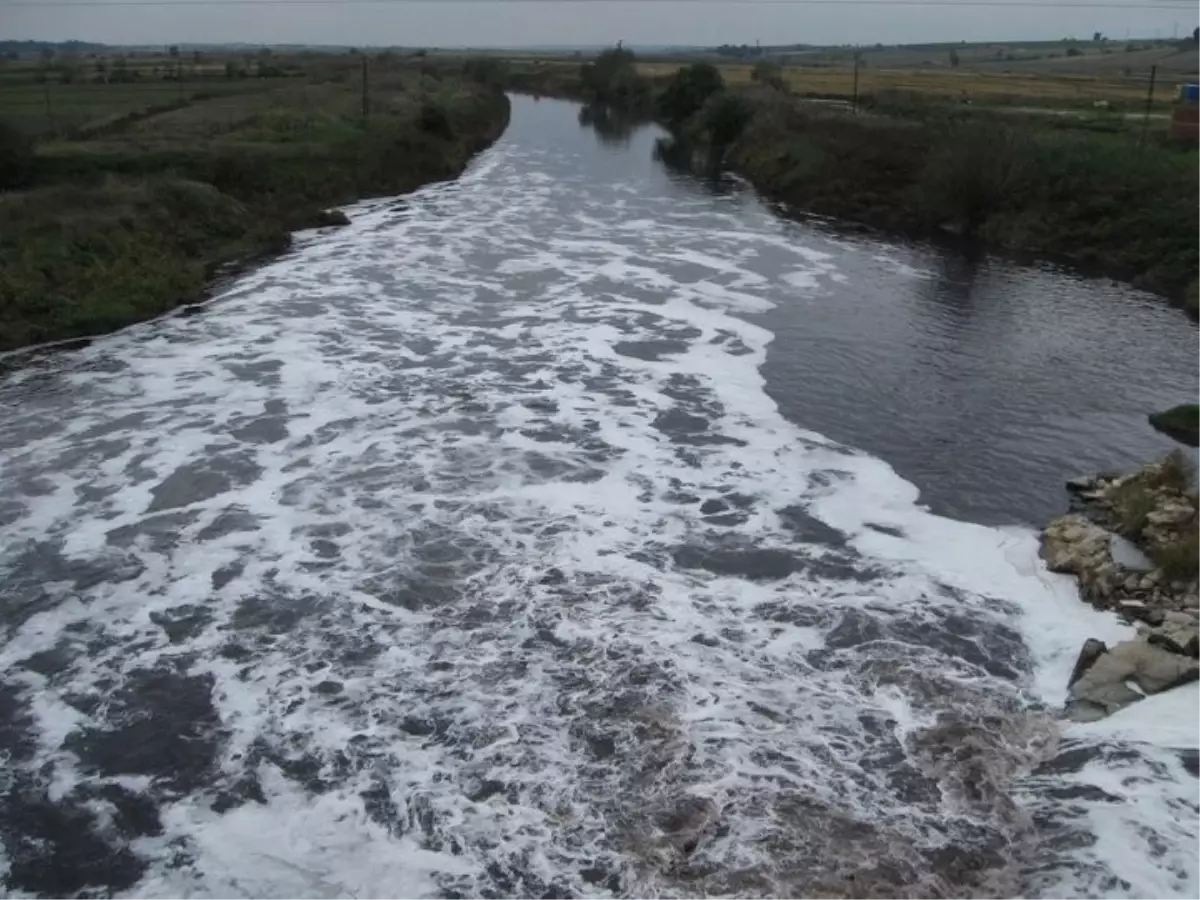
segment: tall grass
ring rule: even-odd
[[[152,316],[200,295],[213,267],[285,246],[289,230],[335,222],[323,210],[366,196],[397,193],[458,173],[473,153],[499,134],[507,120],[507,100],[498,89],[456,80],[415,81],[398,77],[389,89],[381,85],[372,96],[370,115],[363,120],[359,92],[349,84],[300,85],[252,96],[225,97],[126,122],[124,128],[97,139],[58,141],[40,147],[30,162],[32,189],[0,195],[0,349],[100,332]]]

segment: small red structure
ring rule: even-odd
[[[1200,86],[1193,84],[1185,84],[1180,87],[1178,103],[1172,114],[1168,135],[1172,141],[1191,143],[1200,143]]]

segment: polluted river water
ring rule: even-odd
[[[613,137],[580,126],[575,105],[516,97],[510,131],[458,180],[349,208],[349,227],[302,234],[291,252],[228,285],[202,312],[145,323],[71,351],[14,358],[0,384],[0,759],[0,878],[8,895],[233,896],[1195,896],[1197,892],[1197,690],[1181,687],[1087,726],[1060,722],[1067,675],[1084,638],[1120,639],[1132,630],[1079,602],[1072,580],[1047,573],[1037,559],[1037,525],[1064,507],[1063,478],[1104,466],[1135,465],[1171,446],[1144,424],[1146,410],[1195,391],[1195,330],[1151,298],[1119,285],[989,260],[968,264],[937,251],[784,219],[735,181],[711,186],[653,160],[654,128]]]

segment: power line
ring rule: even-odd
[[[635,0],[640,3],[673,2],[692,4],[724,3],[754,5],[831,6],[870,6],[1027,8],[1141,10],[1168,10],[1187,11],[1195,9],[1195,3],[1165,2],[1104,2],[1100,0],[979,0]],[[503,4],[514,3],[558,3],[633,2],[633,0],[0,0],[0,8],[88,7],[257,6],[348,5],[407,5],[436,2],[441,5],[449,3]]]

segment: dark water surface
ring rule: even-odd
[[[1170,445],[1143,425],[1146,410],[1195,394],[1195,330],[1150,298],[1113,285],[844,235],[779,218],[743,188],[669,172],[653,159],[654,131],[597,135],[570,104],[516,98],[510,132],[457,182],[351,208],[351,227],[303,236],[291,254],[238,281],[201,313],[144,324],[77,350],[14,360],[0,387],[0,878],[11,895],[250,896],[1184,896],[1197,893],[1196,692],[1174,691],[1099,725],[1064,731],[1055,720],[1070,666],[1084,637],[1119,638],[1124,628],[1078,603],[1071,583],[1041,570],[1029,528],[1062,507],[1061,480],[1074,472],[1132,464]]]
[[[1063,480],[1074,475],[1131,468],[1180,446],[1148,426],[1146,413],[1196,399],[1198,334],[1195,325],[1154,296],[1105,280],[1080,278],[1052,268],[1020,267],[997,259],[971,260],[953,251],[923,246],[882,245],[875,241],[834,236],[839,270],[847,279],[815,294],[782,302],[762,320],[777,335],[764,370],[770,392],[789,419],[881,456],[921,489],[921,500],[940,513],[976,522],[1041,524],[1064,510]],[[796,232],[812,235],[812,226],[795,225]]]

